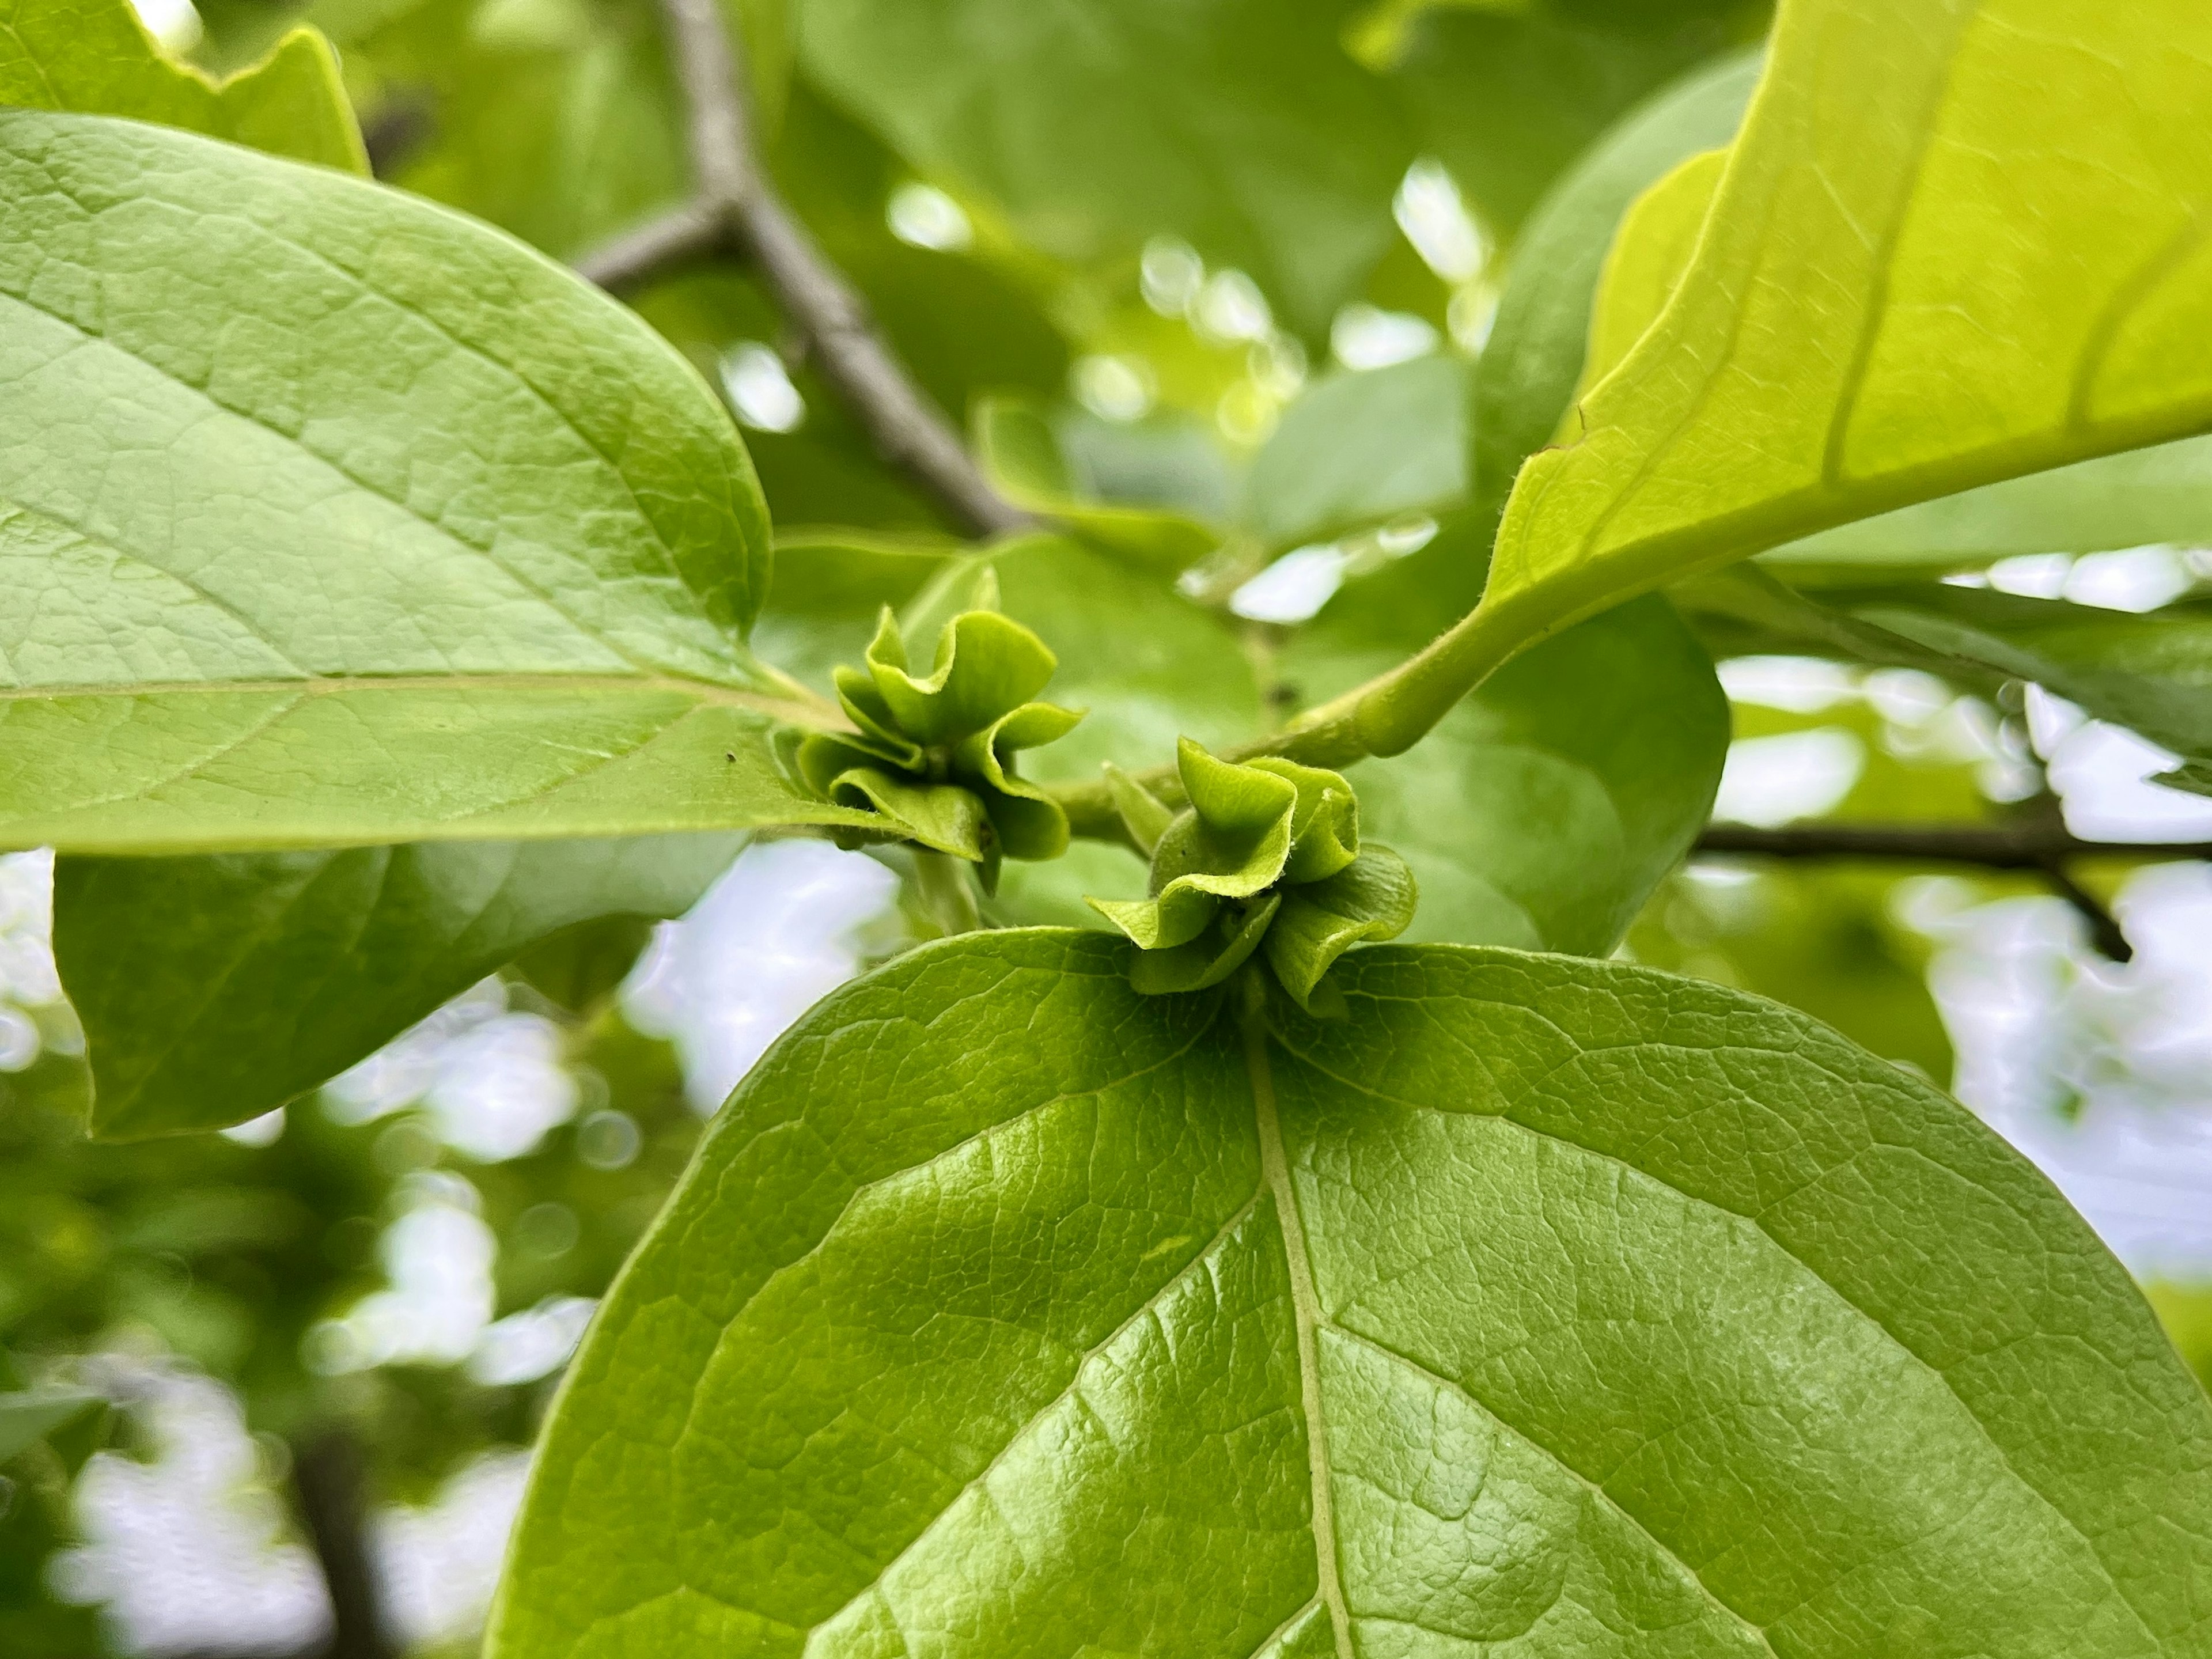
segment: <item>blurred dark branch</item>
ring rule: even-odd
[[[1022,527],[1029,520],[997,493],[971,459],[952,426],[918,386],[875,329],[860,297],[777,194],[755,150],[737,46],[714,0],[663,0],[671,55],[683,89],[696,196],[684,206],[623,236],[577,262],[584,276],[614,291],[627,289],[690,260],[731,251],[750,258],[800,336],[819,370],[860,421],[882,457],[918,479],[965,531],[990,535]]]
[[[2037,873],[2081,915],[2100,953],[2118,963],[2129,961],[2133,951],[2109,911],[2072,876],[2069,866],[2082,859],[2124,859],[2140,861],[2186,860],[2212,861],[2212,842],[2106,842],[2076,838],[2052,817],[2041,815],[2014,823],[1987,825],[1892,825],[1850,823],[1812,823],[1771,829],[1713,823],[1701,835],[1692,855],[1747,855],[1792,860],[1867,860],[1957,865]]]
[[[394,1659],[397,1650],[383,1614],[378,1578],[368,1552],[365,1527],[368,1509],[364,1484],[365,1459],[358,1440],[343,1430],[330,1430],[293,1448],[292,1482],[299,1509],[325,1582],[332,1613],[332,1635],[322,1659]]]

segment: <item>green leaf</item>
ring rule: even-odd
[[[800,58],[821,87],[878,131],[919,169],[956,182],[999,205],[1020,235],[1053,257],[1085,263],[1129,255],[1154,234],[1181,235],[1212,262],[1248,271],[1300,331],[1318,336],[1340,303],[1352,296],[1393,234],[1389,202],[1413,150],[1389,97],[1342,52],[1338,35],[1352,9],[1346,0],[1162,0],[1041,9],[1023,0],[811,0],[800,12]]]
[[[1770,7],[1759,0],[1547,0],[1477,8],[1453,0],[1421,8],[1399,39],[1367,55],[1389,61],[1393,83],[1413,113],[1424,146],[1443,161],[1495,233],[1534,234],[1547,191],[1635,106],[1705,61],[1758,40]]]
[[[1351,771],[1367,833],[1393,847],[1413,868],[1422,900],[1410,938],[1605,955],[1613,948],[1654,887],[1680,860],[1707,820],[1726,755],[1730,727],[1727,703],[1703,649],[1664,602],[1645,599],[1605,614],[1537,646],[1483,682],[1408,755],[1363,763]],[[1448,526],[1431,546],[1351,586],[1285,647],[1279,669],[1310,705],[1391,668],[1449,623],[1480,568],[1474,553],[1487,526],[1468,514]]]
[[[1762,57],[1751,51],[1698,68],[1621,119],[1547,195],[1516,240],[1492,332],[1476,367],[1471,471],[1486,521],[1501,512],[1514,477],[1528,456],[1553,441],[1583,374],[1592,309],[1607,252],[1625,215],[1637,198],[1686,157],[1730,142],[1758,76]]]
[[[90,1127],[98,1139],[119,1140],[216,1128],[254,1118],[309,1091],[360,1060],[538,940],[602,915],[670,917],[685,911],[734,858],[743,836],[719,834],[606,842],[472,842],[177,859],[60,859],[56,865],[53,938],[58,969],[83,1026],[95,1083]]]
[[[628,834],[850,818],[800,797],[775,759],[780,716],[811,717],[742,645],[768,578],[766,517],[736,433],[695,374],[630,313],[503,236],[396,191],[162,130],[86,117],[0,112],[0,204],[12,231],[0,254],[0,720],[10,762],[0,772],[0,844],[94,852],[228,850],[429,839]]]
[[[1706,608],[1745,630],[1730,647],[1747,652],[1793,651],[1929,671],[1991,693],[2007,678],[2041,684],[2102,719],[2127,726],[2190,760],[2212,760],[2212,604],[2184,602],[2141,615],[1936,582],[1827,591],[1817,604],[1762,573],[1730,571],[1684,586],[1684,602]]]
[[[739,1087],[663,1218],[606,1300],[547,1427],[489,1638],[495,1659],[592,1654],[1375,1654],[1487,1650],[1581,1656],[2004,1654],[2010,1659],[2197,1654],[2212,1555],[2212,1409],[2118,1266],[2040,1176],[1958,1105],[1800,1015],[1742,994],[1618,964],[1444,947],[1366,949],[1338,965],[1351,1018],[1313,1022],[1279,1000],[1240,1020],[1232,998],[1136,996],[1126,945],[1042,929],[928,945],[818,1004]]]
[[[0,1393],[0,1465],[3,1465],[55,1431],[104,1406],[104,1398],[98,1395],[67,1389],[42,1389],[20,1392]]]
[[[1850,523],[1760,555],[1760,562],[1797,584],[1858,584],[1893,577],[1971,571],[2007,556],[2051,552],[2087,553],[2163,544],[2191,547],[2212,544],[2212,441],[2197,438],[2126,452],[2025,476]]]
[[[1509,505],[1485,602],[1486,648],[1499,653],[1634,592],[1847,521],[1987,483],[2194,434],[2212,422],[2203,216],[2212,205],[2212,157],[2166,138],[2212,119],[2212,66],[2188,49],[2206,40],[2201,10],[2179,0],[2054,13],[2047,0],[1802,0],[1781,18],[1763,82],[1686,276],[1651,331],[1583,403],[1580,440],[1531,461]],[[2052,131],[2080,136],[2054,150]]]
[[[1264,541],[1277,547],[1319,539],[1407,513],[1442,510],[1465,496],[1468,483],[1469,369],[1462,360],[1441,354],[1366,373],[1338,374],[1317,384],[1290,406],[1274,434],[1255,458],[1247,480],[1245,520]]]
[[[15,0],[0,34],[0,105],[129,118],[184,128],[283,155],[366,175],[369,168],[361,136],[338,79],[337,63],[327,42],[312,28],[288,32],[263,61],[220,82],[167,57],[126,0]]]
[[[1077,483],[1059,439],[1042,415],[1029,404],[1006,396],[979,399],[972,420],[974,442],[980,463],[995,487],[1012,504],[1054,522],[1070,534],[1146,568],[1174,574],[1212,552],[1222,544],[1222,532],[1187,515],[1165,508],[1103,502],[1088,498]]]

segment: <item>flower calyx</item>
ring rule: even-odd
[[[1413,873],[1400,856],[1384,846],[1360,844],[1357,798],[1341,775],[1269,756],[1242,763],[1222,761],[1187,738],[1179,744],[1179,772],[1191,805],[1176,814],[1126,775],[1109,767],[1108,782],[1132,840],[1152,856],[1148,899],[1086,901],[1141,948],[1132,967],[1132,985],[1148,995],[1194,991],[1220,983],[1256,954],[1301,1010],[1321,1015],[1342,1012],[1342,998],[1322,982],[1330,967],[1352,945],[1395,937],[1411,923],[1417,896]]]
[[[939,632],[933,671],[924,678],[912,673],[898,622],[885,607],[862,667],[839,666],[835,686],[854,732],[811,732],[798,745],[797,767],[806,784],[825,799],[881,816],[885,834],[979,864],[986,891],[995,891],[1001,859],[1049,860],[1066,851],[1070,827],[1063,808],[1016,774],[1015,752],[1061,738],[1084,717],[1080,712],[1033,700],[1057,668],[1057,658],[1032,631],[994,610],[970,610],[952,617]]]

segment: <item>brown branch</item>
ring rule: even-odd
[[[2120,842],[2088,841],[2039,823],[2021,825],[1942,825],[1812,823],[1771,829],[1714,822],[1701,834],[1695,849],[1698,854],[1735,854],[1801,859],[1851,858],[1964,864],[2007,870],[2045,870],[2051,864],[2085,858],[2212,860],[2212,842]]]
[[[1944,863],[2036,873],[2082,915],[2095,948],[2112,962],[2130,961],[2133,951],[2108,908],[2076,881],[2068,867],[2077,860],[2094,858],[2212,861],[2212,842],[2117,842],[2088,841],[2073,836],[2051,817],[2039,816],[2013,825],[1904,825],[1815,823],[1771,829],[1719,823],[1708,825],[1692,850],[1694,855],[1753,855],[1791,860],[1871,860],[1917,863]]]
[[[369,1555],[365,1532],[364,1458],[359,1442],[342,1430],[331,1430],[294,1448],[292,1481],[300,1511],[325,1583],[332,1613],[332,1635],[322,1652],[325,1659],[393,1659],[398,1650],[384,1617],[377,1575]]]
[[[696,198],[686,205],[615,240],[578,262],[580,273],[611,290],[631,288],[681,263],[727,249],[749,256],[807,347],[821,373],[854,413],[884,459],[910,473],[971,534],[996,534],[1022,527],[1030,520],[997,493],[970,458],[951,425],[918,386],[874,327],[860,297],[776,192],[755,153],[738,49],[714,0],[663,0],[670,52],[684,92]]]

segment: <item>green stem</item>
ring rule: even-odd
[[[934,850],[918,847],[912,848],[919,890],[928,913],[948,937],[979,930],[982,925],[978,903],[965,862]]]
[[[1480,606],[1419,653],[1384,674],[1304,714],[1281,730],[1220,752],[1230,761],[1274,754],[1320,768],[1341,769],[1364,758],[1393,757],[1411,747],[1493,671],[1555,627],[1531,627],[1510,603]],[[1049,793],[1068,814],[1073,834],[1114,842],[1126,837],[1105,783],[1102,781],[1052,787]],[[1170,805],[1181,805],[1185,799],[1175,768],[1161,767],[1135,775],[1137,781]]]

